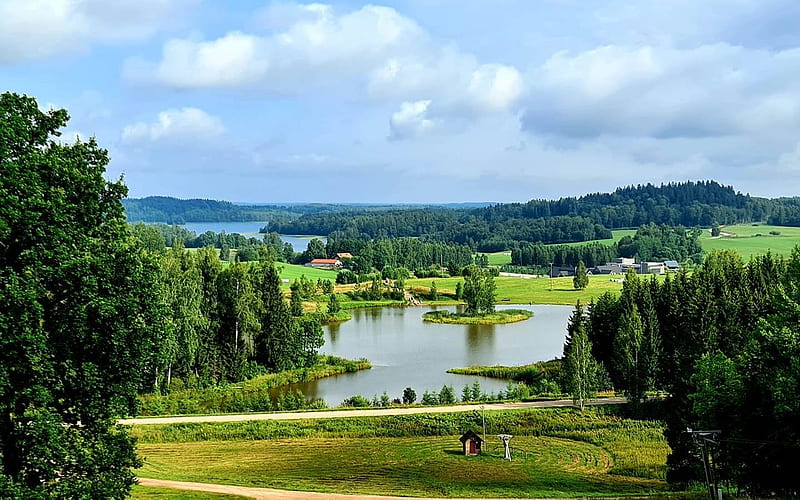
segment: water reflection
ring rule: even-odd
[[[324,327],[325,345],[320,352],[352,359],[364,357],[372,361],[373,369],[289,386],[279,392],[301,390],[307,397],[323,399],[330,405],[338,405],[346,398],[356,394],[369,398],[386,392],[392,398],[401,397],[404,387],[412,387],[420,398],[424,391],[439,391],[444,384],[452,385],[458,395],[464,386],[478,380],[486,393],[495,393],[505,389],[506,382],[487,378],[447,374],[447,369],[472,365],[517,365],[549,359],[561,355],[568,318],[572,308],[568,306],[513,306],[534,311],[534,317],[526,321],[504,325],[452,325],[424,323],[421,316],[431,307],[398,307],[372,308],[352,310],[353,320]],[[500,310],[511,306],[497,306]],[[450,307],[445,309],[455,311],[456,307]]]

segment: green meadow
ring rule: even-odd
[[[551,304],[574,305],[577,300],[581,300],[584,304],[606,292],[619,293],[623,284],[611,280],[621,278],[621,276],[589,276],[589,286],[582,290],[574,290],[572,277],[556,278],[534,278],[526,279],[502,276],[495,278],[497,303],[522,304],[530,303],[537,304]],[[456,276],[456,278],[435,278],[438,293],[454,295],[456,283],[464,279]],[[406,280],[406,285],[412,289],[419,296],[425,296],[429,290],[431,278]]]
[[[725,226],[720,229],[724,236],[712,238],[709,231],[705,229],[700,238],[701,246],[706,253],[717,250],[733,250],[739,253],[743,258],[748,259],[753,256],[770,252],[782,255],[788,255],[794,246],[800,244],[800,228],[796,227],[776,226],[761,224],[739,224],[741,225]]]
[[[147,487],[138,485],[133,488],[130,499],[135,500],[245,500],[246,497],[213,493],[184,491],[166,488]]]
[[[463,457],[458,437],[469,428],[482,433],[481,413],[363,417],[307,421],[266,421],[219,424],[184,424],[180,426],[134,426],[132,432],[140,439],[139,452],[146,464],[138,472],[140,477],[320,492],[436,497],[558,497],[655,494],[666,493],[665,462],[669,449],[663,436],[662,422],[625,419],[615,415],[616,409],[591,407],[582,412],[572,409],[545,409],[486,412],[487,440],[481,457]],[[502,460],[502,444],[495,436],[500,433],[512,433],[512,461]]]

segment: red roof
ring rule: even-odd
[[[309,263],[316,264],[330,264],[334,265],[340,262],[339,261],[338,259],[314,259]]]

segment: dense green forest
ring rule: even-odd
[[[647,224],[693,227],[709,227],[722,224],[769,221],[776,224],[800,224],[800,201],[796,198],[765,199],[744,195],[714,181],[690,182],[655,185],[650,184],[618,188],[612,193],[596,193],[576,198],[572,197],[555,200],[532,200],[526,203],[501,204],[469,210],[395,210],[378,213],[354,210],[336,214],[308,214],[296,219],[272,219],[268,230],[286,234],[309,234],[328,235],[333,238],[360,239],[407,236],[466,244],[476,251],[489,252],[508,250],[526,243],[552,244],[610,238],[610,229],[632,228]]]
[[[546,245],[539,243],[516,246],[511,250],[511,263],[515,266],[547,267],[551,264],[558,266],[575,266],[581,261],[587,266],[591,267],[604,264],[616,257],[636,258],[636,262],[673,260],[679,262],[689,259],[700,264],[702,251],[698,239],[700,233],[698,229],[688,230],[682,226],[655,225],[651,223],[638,228],[634,236],[625,236],[619,242],[609,245],[596,242],[592,242],[582,245]]]
[[[711,253],[693,273],[681,272],[662,281],[627,275],[620,296],[605,294],[589,305],[587,313],[579,305],[571,318],[565,353],[573,394],[607,373],[616,389],[624,391],[634,404],[643,401],[648,390],[666,391],[663,417],[667,423],[666,436],[672,451],[668,461],[668,480],[675,483],[703,480],[702,464],[687,428],[722,430],[713,456],[720,480],[758,497],[780,494],[797,496],[800,488],[794,465],[800,448],[800,258],[800,246],[786,260],[767,254],[745,263],[735,252]]]

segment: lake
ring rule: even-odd
[[[299,390],[309,399],[323,399],[330,406],[340,405],[345,398],[358,394],[370,399],[385,392],[393,399],[401,397],[404,387],[413,387],[419,400],[426,390],[438,392],[444,384],[452,385],[458,397],[465,386],[478,379],[485,393],[496,393],[506,388],[507,382],[483,377],[448,374],[447,369],[475,365],[520,365],[561,357],[566,333],[567,320],[574,309],[570,306],[540,305],[524,306],[497,306],[498,309],[515,308],[533,310],[534,317],[523,322],[501,325],[456,325],[424,323],[421,316],[430,310],[443,309],[455,311],[458,307],[388,307],[351,310],[353,320],[324,327],[325,344],[322,353],[353,359],[364,357],[372,361],[373,369],[283,387],[275,391],[273,397],[283,392]]]
[[[266,226],[269,222],[250,221],[252,222],[192,222],[186,223],[180,226],[199,234],[209,231],[216,233],[224,231],[228,234],[234,233],[238,233],[249,237],[253,236],[260,237],[259,232],[261,228]],[[301,237],[289,235],[280,235],[282,241],[291,244],[295,252],[303,252],[307,247],[310,237]],[[322,237],[320,239],[324,242],[326,238]]]

